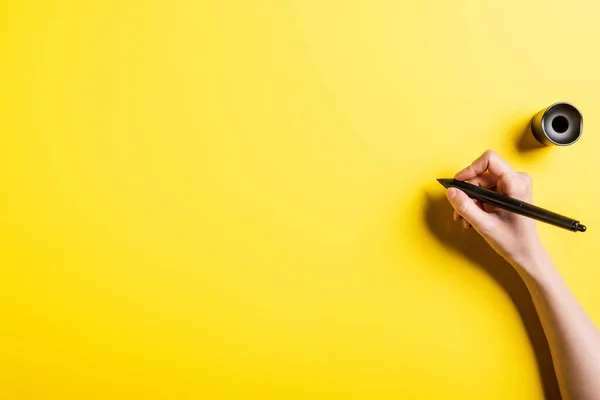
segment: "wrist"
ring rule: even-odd
[[[524,280],[525,283],[534,282],[538,284],[543,284],[545,280],[554,276],[557,271],[555,266],[549,254],[542,244],[538,241],[530,246],[530,249],[524,254],[514,259],[511,263]]]

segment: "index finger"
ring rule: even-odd
[[[498,154],[491,150],[487,150],[477,159],[470,165],[456,174],[454,179],[465,181],[470,180],[487,171],[497,179],[507,174],[512,174],[516,173],[512,167],[503,159]]]

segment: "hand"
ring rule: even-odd
[[[464,219],[465,227],[473,226],[492,248],[510,263],[518,269],[531,266],[536,256],[543,248],[540,242],[534,220],[473,200],[460,190],[455,188],[449,188],[446,193],[449,201],[455,210],[454,220]],[[488,150],[470,165],[455,175],[455,180],[468,181],[472,184],[489,189],[494,189],[503,194],[531,203],[532,199],[532,179],[528,174],[516,172],[495,152]]]

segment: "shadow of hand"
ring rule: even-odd
[[[444,195],[436,197],[426,194],[425,218],[426,224],[431,233],[444,245],[451,248],[482,268],[499,283],[508,294],[516,307],[520,315],[536,356],[540,376],[543,386],[545,398],[550,399],[561,399],[560,393],[547,341],[527,288],[516,271],[492,249],[477,233],[473,228],[464,233],[461,224],[452,220],[452,208]]]

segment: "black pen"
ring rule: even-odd
[[[517,199],[466,182],[453,179],[436,179],[446,188],[454,187],[464,192],[471,198],[514,213],[572,231],[586,232],[586,227],[578,221],[541,208]]]

